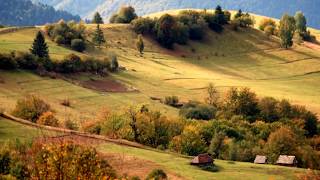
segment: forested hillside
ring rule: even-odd
[[[38,25],[43,25],[43,24],[55,22],[61,19],[68,20],[72,20],[79,21],[81,17],[72,15],[66,11],[56,10],[52,7],[47,5],[39,4],[40,3],[34,4],[28,0],[0,0],[1,3],[0,8],[0,24],[5,25],[21,26]]]
[[[221,5],[227,9],[238,9],[240,8],[246,11],[276,18],[280,18],[283,13],[287,12],[293,14],[297,11],[303,11],[307,18],[309,26],[317,28],[320,28],[320,16],[316,15],[320,6],[320,0],[283,0],[279,1],[275,0],[204,0],[132,0],[92,0],[88,4],[86,0],[32,0],[35,2],[42,2],[53,6],[58,9],[65,10],[75,14],[78,14],[84,18],[91,18],[95,11],[101,12],[104,17],[109,18],[121,5],[132,5],[136,10],[139,15],[140,15],[172,9],[189,8],[215,8],[218,4]]]

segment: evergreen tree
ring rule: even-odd
[[[221,25],[226,24],[224,13],[222,10],[221,6],[218,5],[215,10],[215,15],[217,23]]]
[[[138,39],[136,43],[137,50],[139,51],[141,55],[143,54],[144,46],[144,44],[143,39],[141,34],[139,34],[138,37]]]
[[[106,42],[105,40],[103,31],[100,29],[100,25],[98,24],[96,29],[93,35],[92,41],[97,44],[98,44],[99,48],[101,45],[102,44]]]
[[[94,17],[92,21],[93,24],[104,24],[104,22],[101,16],[97,11],[94,15]]]
[[[299,33],[305,33],[307,30],[307,22],[306,18],[302,12],[300,11],[296,13],[294,19],[295,17],[296,25],[296,31]]]
[[[295,29],[295,21],[294,17],[290,16],[287,14],[283,15],[283,16],[280,21],[279,33],[281,41],[281,46],[285,48],[288,48],[292,46],[293,45],[293,41],[292,40],[294,35]]]
[[[240,18],[243,14],[241,9],[240,8],[236,14],[235,13],[234,19]]]
[[[31,47],[30,52],[36,56],[40,57],[41,58],[48,58],[49,56],[49,52],[48,47],[45,41],[45,39],[42,33],[39,31],[36,36],[32,45],[32,49]]]

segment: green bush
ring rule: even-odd
[[[54,40],[58,45],[60,45],[65,44],[65,40],[63,36],[59,35],[57,35]]]
[[[179,114],[186,118],[190,119],[205,120],[209,120],[214,119],[216,114],[216,110],[214,107],[196,102],[189,102],[182,107]]]
[[[39,64],[38,58],[34,55],[29,53],[19,52],[15,54],[15,59],[18,64],[19,64],[19,68],[25,69],[34,70],[38,68]]]
[[[78,23],[78,24],[73,21],[71,21],[67,23],[62,20],[55,24],[47,24],[44,29],[45,29],[46,34],[54,41],[59,45],[63,44],[71,47],[72,43],[72,40],[79,39],[81,39],[84,44],[85,41],[85,30],[86,28],[82,22]],[[83,44],[79,43],[79,48],[80,46],[79,51],[81,52],[86,48]],[[77,48],[74,50],[78,50],[78,46]]]
[[[64,127],[71,130],[78,130],[79,128],[78,124],[72,120],[70,119],[68,119],[64,121]]]
[[[10,164],[11,160],[10,153],[7,151],[2,151],[4,152],[0,152],[0,174],[4,174],[5,175],[9,174],[10,170]]]
[[[12,114],[23,119],[29,120],[33,122],[36,122],[41,115],[46,112],[51,111],[51,109],[50,105],[45,102],[45,101],[34,95],[29,95],[24,98],[19,100],[18,100],[15,108]]]
[[[167,105],[171,106],[176,107],[179,102],[179,98],[176,96],[169,96],[165,97],[165,99],[164,103]]]
[[[138,34],[145,34],[150,33],[152,32],[155,25],[155,20],[154,20],[150,18],[144,18],[140,17],[138,18],[133,20],[131,23],[133,30]]]
[[[80,57],[74,54],[70,54],[65,57],[64,58],[63,60],[58,62],[57,66],[57,70],[58,72],[67,73],[74,73],[83,71],[83,66],[82,61]]]
[[[18,65],[13,56],[9,54],[0,54],[0,69],[10,70],[15,69],[19,66]]]
[[[147,180],[167,180],[168,178],[166,173],[161,169],[156,169],[152,170],[152,172],[150,172],[146,179]]]
[[[155,31],[157,41],[163,46],[167,48],[172,49],[175,42],[175,30],[177,23],[176,19],[172,16],[168,14],[163,14],[157,22],[156,22],[154,31]]]
[[[86,49],[86,45],[84,41],[81,39],[73,39],[71,42],[71,48],[76,51],[81,52],[82,52]]]
[[[121,7],[119,11],[110,18],[110,23],[129,23],[138,17],[135,12],[135,9],[131,6],[125,6]]]
[[[274,20],[267,18],[266,18],[262,20],[259,25],[259,29],[262,31],[264,31],[267,26],[277,27],[276,26],[276,22]]]

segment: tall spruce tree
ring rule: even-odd
[[[94,17],[92,21],[93,24],[104,24],[104,22],[101,16],[97,11],[94,15]]]
[[[49,52],[47,44],[45,41],[45,39],[42,33],[39,31],[36,36],[32,45],[32,49],[31,47],[30,52],[36,56],[40,57],[41,58],[48,58],[49,56]]]
[[[93,35],[92,41],[100,47],[101,45],[102,44],[106,42],[105,40],[103,31],[100,29],[100,25],[98,24],[96,29]]]
[[[144,46],[144,44],[143,39],[141,34],[139,34],[138,37],[138,39],[136,43],[137,50],[139,51],[141,55],[143,54]]]
[[[286,15],[283,15],[280,21],[279,32],[280,37],[281,41],[281,46],[285,48],[288,48],[292,46],[293,45],[293,41],[292,40],[294,35],[295,29],[295,21],[294,17],[287,15],[289,14],[284,14]]]

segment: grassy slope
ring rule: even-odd
[[[56,135],[56,133],[50,132],[35,128],[26,126],[7,120],[4,119],[0,117],[0,144],[1,144],[7,141],[10,141],[18,139],[23,141],[27,141],[40,136],[42,137],[45,136],[52,136]]]
[[[128,70],[123,72],[111,75],[115,78],[138,89],[141,93],[100,93],[82,88],[60,80],[52,80],[38,77],[27,72],[1,72],[0,76],[7,82],[0,85],[0,100],[5,101],[9,108],[13,106],[17,98],[22,94],[34,92],[43,96],[49,100],[57,110],[59,115],[64,118],[70,114],[85,119],[96,113],[98,109],[104,106],[118,109],[123,106],[140,103],[150,104],[170,114],[176,114],[177,111],[150,100],[150,96],[162,97],[170,95],[178,95],[184,102],[190,99],[203,100],[205,93],[205,88],[209,82],[215,83],[222,92],[230,87],[250,87],[261,96],[273,96],[279,98],[286,98],[295,103],[304,104],[316,112],[320,112],[320,99],[318,95],[320,88],[317,84],[320,80],[320,52],[303,46],[296,45],[290,50],[281,50],[276,39],[269,39],[262,33],[256,30],[243,30],[236,32],[226,29],[221,35],[210,31],[203,42],[190,42],[188,46],[177,46],[175,51],[170,51],[162,48],[149,38],[145,37],[146,50],[144,56],[140,57],[135,49],[135,40],[137,35],[130,30],[128,25],[102,25],[107,41],[107,48],[103,47],[99,50],[90,48],[86,54],[101,57],[105,57],[111,52],[118,54],[121,65],[125,66]],[[0,35],[0,51],[20,50],[27,51],[37,30],[31,29]],[[58,46],[49,41],[51,56],[59,58],[72,51]],[[69,98],[74,101],[72,108],[62,108],[59,104],[59,100]],[[88,30],[93,30],[95,25],[88,25]],[[196,49],[194,54],[191,50]]]
[[[238,179],[241,177],[245,177],[249,180],[262,180],[277,179],[275,180],[295,179],[297,174],[302,173],[306,170],[302,169],[281,167],[268,165],[257,165],[250,163],[231,162],[219,160],[216,160],[215,164],[220,168],[220,172],[212,173],[200,170],[193,166],[189,165],[190,158],[181,156],[174,154],[157,151],[139,149],[107,143],[103,143],[97,147],[102,153],[115,153],[121,155],[132,156],[139,159],[150,161],[173,173],[180,177],[188,179],[206,180],[207,179]],[[30,140],[36,137],[46,135],[54,135],[54,133],[47,132],[43,132],[37,129],[23,125],[7,120],[0,118],[0,144],[8,140],[13,140],[17,139],[24,140]]]

